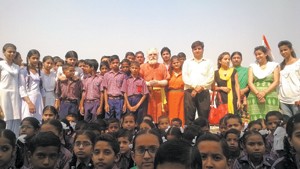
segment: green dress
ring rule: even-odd
[[[279,109],[279,105],[278,94],[276,90],[276,89],[272,91],[265,96],[265,103],[259,103],[259,102],[255,94],[251,91],[247,99],[248,105],[248,112],[250,115],[250,121],[256,120],[259,119],[265,119],[266,114],[270,111],[278,111]],[[266,89],[272,84],[274,77],[273,73],[272,73],[264,78],[260,79],[254,76],[254,85],[258,91],[262,91]]]

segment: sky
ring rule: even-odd
[[[77,52],[80,59],[87,59],[91,58],[100,60],[101,56],[117,54],[122,60],[128,51],[136,52],[140,50],[146,53],[149,48],[156,48],[160,51],[164,47],[170,47],[172,56],[184,51],[188,58],[193,58],[191,44],[197,40],[204,41],[204,57],[217,64],[217,58],[223,52],[229,52],[240,51],[243,55],[243,65],[247,66],[255,61],[253,51],[256,46],[262,45],[262,35],[265,35],[271,47],[276,62],[281,62],[282,58],[277,47],[278,42],[282,40],[289,40],[293,45],[295,51],[300,57],[300,0],[294,0],[184,0],[99,0],[0,0],[0,44],[1,48],[5,43],[14,43],[24,59],[30,49],[38,49],[42,57],[47,55],[64,57],[67,51],[73,50]]]

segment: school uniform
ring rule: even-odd
[[[72,158],[72,154],[69,150],[62,146],[61,145],[60,150],[59,157],[53,169],[62,169],[70,162]]]
[[[138,75],[135,79],[133,76],[130,76],[123,82],[121,91],[127,94],[128,101],[131,106],[135,106],[141,99],[144,95],[148,95],[149,93],[148,88],[145,81],[139,76]],[[131,113],[134,113],[136,115],[137,123],[141,123],[145,114],[142,112],[145,112],[145,108],[144,104],[141,104],[139,108],[134,112]],[[127,108],[127,112],[131,112],[128,110]]]
[[[274,160],[270,158],[266,157],[268,156],[263,156],[263,160],[262,163],[257,166],[254,166],[254,165],[250,160],[248,156],[249,155],[245,155],[241,157],[236,160],[233,165],[232,169],[270,169],[272,165],[274,162]]]
[[[59,99],[61,102],[59,112],[59,117],[60,119],[64,119],[68,114],[73,114],[77,115],[78,113],[78,105],[81,98],[82,88],[83,86],[81,80],[78,79],[78,80],[69,79],[63,80],[58,79],[56,86],[55,95],[56,93],[56,99]]]
[[[87,76],[83,81],[83,91],[85,96],[84,101],[84,120],[88,122],[91,122],[97,120],[97,116],[96,112],[100,105],[101,89],[101,84],[103,80],[103,76],[95,75],[93,76]]]
[[[49,106],[54,106],[55,100],[55,92],[54,94],[56,80],[54,79],[56,79],[56,75],[55,73],[51,71],[50,74],[46,74],[43,72],[41,72],[41,76],[43,83],[43,89],[45,93],[45,106],[51,105]]]
[[[106,112],[105,115],[105,119],[107,119],[111,118],[115,116],[115,118],[120,119],[123,111],[122,110],[124,103],[124,96],[122,91],[121,90],[122,84],[126,77],[126,74],[122,73],[124,72],[119,71],[116,73],[112,70],[105,74],[102,82],[102,86],[101,89],[103,90],[107,90],[107,94],[109,107],[110,108],[109,112]]]

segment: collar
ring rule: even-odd
[[[194,61],[198,63],[202,63],[200,62],[205,61],[207,60],[203,58],[203,57],[199,60],[194,57],[193,59],[192,57],[192,61]]]

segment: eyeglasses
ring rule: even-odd
[[[139,147],[134,150],[136,154],[137,155],[144,156],[144,155],[146,151],[152,156],[154,156],[156,153],[158,149],[156,146],[151,146],[147,148],[143,147]]]
[[[93,144],[89,142],[78,142],[80,141],[74,143],[75,148],[76,147],[81,147],[79,146],[86,147],[90,146]]]

